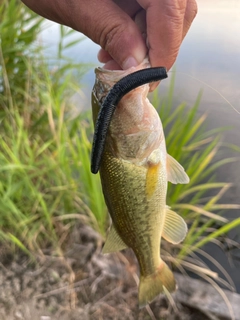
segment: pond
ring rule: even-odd
[[[215,128],[221,126],[228,126],[232,128],[224,134],[224,142],[240,145],[240,0],[198,0],[198,14],[188,34],[183,43],[175,65],[176,73],[175,96],[174,105],[186,101],[189,107],[192,106],[200,90],[203,89],[203,94],[200,106],[200,113],[208,112],[208,123],[210,128]],[[93,68],[84,78],[84,91],[86,98],[78,101],[81,108],[88,108],[90,104],[90,92],[94,82],[94,66],[99,65],[96,57],[99,47],[88,39],[84,39],[79,45],[64,53],[79,62],[89,63],[93,64]],[[218,172],[218,181],[226,181],[234,183],[234,187],[226,195],[222,202],[229,203],[240,203],[240,162],[224,166],[222,170]],[[240,293],[239,265],[231,268],[226,256],[218,247],[209,245],[206,250],[218,260],[231,276]],[[42,32],[41,39],[48,48],[46,54],[57,50],[57,43],[59,36],[59,28],[56,24],[48,22],[49,26]],[[169,85],[170,78],[161,83],[158,94],[165,94]],[[230,219],[240,216],[239,210],[227,212],[226,217]],[[234,230],[231,236],[240,238],[240,230]],[[213,270],[217,270],[215,266],[211,266]]]

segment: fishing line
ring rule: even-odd
[[[169,73],[173,73],[186,75],[187,76],[205,85],[209,88],[216,92],[234,111],[238,114],[240,115],[240,111],[235,108],[227,98],[216,89],[204,81],[197,78],[189,74],[183,72],[171,71],[167,72]]]
[[[115,84],[110,90],[105,98],[103,102],[97,118],[93,140],[92,152],[91,157],[91,172],[95,174],[99,171],[101,161],[106,139],[107,134],[109,126],[117,105],[121,98],[129,92],[134,89],[142,85],[153,82],[157,81],[162,80],[168,77],[167,72],[165,67],[156,67],[154,68],[149,68],[140,70],[130,74],[124,77]]]

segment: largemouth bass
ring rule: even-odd
[[[176,285],[173,273],[160,257],[160,249],[161,237],[172,243],[177,244],[185,238],[187,231],[187,226],[183,219],[166,205],[167,185],[168,181],[175,183],[188,183],[189,179],[183,168],[177,161],[167,154],[164,134],[161,121],[157,112],[148,99],[149,85],[147,84],[139,87],[126,94],[120,101],[112,118],[106,140],[100,168],[100,175],[104,197],[112,220],[112,224],[103,249],[104,253],[116,252],[128,247],[134,251],[140,266],[139,301],[139,305],[143,306],[152,301],[157,295],[165,290],[171,292],[175,290]],[[96,79],[92,94],[92,103],[93,119],[95,123],[102,102],[113,85],[126,75],[149,66],[148,62],[144,61],[140,66],[123,71],[111,71],[99,68],[95,69]]]

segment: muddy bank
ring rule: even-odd
[[[195,300],[201,301],[201,295],[194,300],[194,292],[202,292],[200,288],[193,288],[199,285],[193,281],[188,282],[193,285],[187,285],[188,281],[183,280],[178,275],[179,291],[173,295],[173,300],[171,304],[164,296],[160,296],[146,308],[139,310],[138,306],[137,295],[138,268],[134,257],[130,250],[119,254],[101,255],[102,238],[90,228],[81,226],[75,229],[66,247],[65,253],[62,258],[54,257],[54,252],[45,252],[45,256],[39,256],[34,263],[26,256],[20,253],[12,254],[1,251],[0,276],[0,319],[7,320],[48,320],[59,319],[63,320],[108,319],[161,319],[178,320],[217,319],[214,311],[206,307],[207,292],[202,293],[205,297],[203,308]],[[210,300],[214,302],[216,294],[213,289]],[[189,297],[189,292],[187,288],[190,288],[192,301]],[[217,303],[220,309],[219,296]],[[224,306],[226,316],[228,310]]]

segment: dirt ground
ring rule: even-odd
[[[55,257],[45,253],[44,257],[38,258],[36,262],[32,262],[29,257],[21,253],[11,254],[0,248],[0,320],[51,320],[55,319],[66,320],[103,320],[131,319],[146,320],[150,319],[187,320],[208,320],[207,315],[185,306],[177,301],[170,305],[165,296],[159,296],[155,301],[145,308],[139,310],[137,296],[138,269],[135,259],[130,249],[123,253],[106,255],[101,254],[102,241],[99,235],[89,227],[83,226],[75,229],[67,246],[63,258]]]

